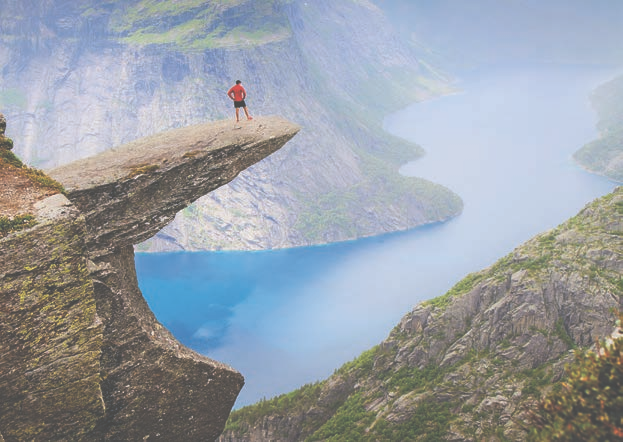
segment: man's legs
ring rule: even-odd
[[[235,109],[236,121],[237,122],[239,122],[239,108],[236,107]]]
[[[252,120],[252,117],[250,116],[246,106],[244,107],[243,108],[243,109],[248,120]]]

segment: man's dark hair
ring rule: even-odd
[[[236,84],[241,84],[241,80],[236,80]]]

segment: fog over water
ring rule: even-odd
[[[401,233],[326,246],[259,252],[233,252],[137,254],[137,268],[141,290],[158,318],[187,346],[239,369],[247,380],[236,406],[274,396],[331,374],[337,367],[384,339],[395,324],[419,301],[441,295],[466,274],[489,265],[527,239],[566,220],[593,199],[609,192],[616,184],[583,171],[571,161],[571,154],[596,136],[595,117],[587,100],[592,88],[615,74],[598,68],[550,67],[504,68],[475,73],[458,84],[463,92],[411,106],[386,118],[387,131],[423,145],[428,155],[401,168],[404,174],[424,177],[447,186],[464,198],[464,213],[448,222]]]

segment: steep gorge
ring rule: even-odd
[[[487,269],[467,276],[443,296],[421,303],[404,316],[385,341],[340,368],[326,380],[234,412],[220,441],[225,442],[346,440],[353,441],[440,440],[526,440],[526,415],[538,398],[562,381],[565,364],[572,360],[572,349],[589,347],[613,332],[617,313],[623,305],[623,187],[588,205],[576,216],[552,230],[533,238]]]
[[[222,118],[234,113],[224,91],[239,77],[248,90],[250,111],[257,115],[278,113],[301,125],[303,130],[289,149],[250,169],[230,184],[188,208],[140,250],[259,249],[323,243],[405,229],[451,217],[461,211],[461,200],[446,188],[421,179],[401,177],[397,172],[400,164],[422,153],[418,147],[384,134],[380,122],[387,111],[449,90],[446,77],[429,67],[414,49],[399,42],[381,10],[368,1],[236,1],[232,2],[183,0],[170,9],[167,2],[152,0],[87,1],[73,6],[57,0],[48,3],[5,1],[0,19],[0,60],[3,66],[0,105],[13,122],[11,136],[16,140],[17,152],[30,163],[47,169],[165,129]]]

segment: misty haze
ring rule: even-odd
[[[548,394],[564,393],[574,350],[590,350],[597,340],[618,336],[617,311],[623,304],[623,191],[617,188],[623,176],[623,0],[218,0],[0,1],[0,113],[11,147],[0,132],[0,257],[0,332],[0,440],[84,440],[207,440],[227,442],[323,440],[342,441],[525,440],[548,426],[528,410]],[[26,235],[53,224],[52,215],[73,216],[81,226],[68,237],[87,306],[69,299],[62,244],[46,255],[50,269],[65,272],[51,283],[38,273],[45,265],[20,261],[49,243]],[[31,188],[9,180],[7,170],[20,160],[61,180],[54,208],[17,226],[14,219],[39,209],[35,203],[18,213],[13,209]],[[123,147],[141,137],[206,123],[206,135],[191,142],[171,131],[130,167]],[[48,318],[47,296],[27,305],[37,283],[68,304]],[[88,190],[57,178],[77,160],[91,158],[96,167],[74,170]],[[234,121],[241,102],[226,93],[239,78],[245,89],[243,119]],[[69,319],[69,344],[45,334],[52,325]],[[88,195],[101,177],[88,177],[89,170],[115,175],[96,198]],[[200,156],[221,137],[231,143],[210,158]],[[215,387],[221,369],[245,381]],[[130,205],[131,198],[163,207],[163,215]],[[48,361],[41,356],[76,347],[75,353]],[[75,309],[88,319],[78,333],[73,329]],[[599,424],[584,431],[606,441]],[[69,407],[58,390],[80,398]],[[194,142],[184,153],[164,150]],[[274,143],[260,154],[248,146]],[[164,187],[176,182],[174,189],[160,202]],[[623,430],[618,413],[612,435]],[[84,379],[65,381],[84,369]],[[121,219],[112,219],[117,203]],[[209,182],[207,194],[196,189]]]

